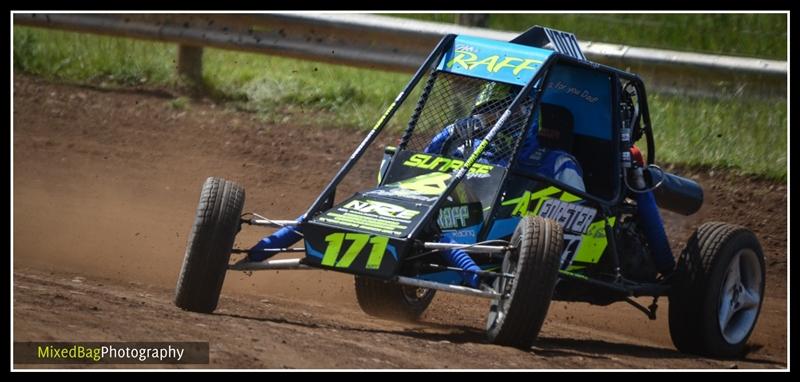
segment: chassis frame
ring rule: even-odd
[[[456,36],[451,34],[443,37],[404,88],[308,209],[301,220],[271,220],[257,215],[250,219],[243,219],[239,223],[259,227],[282,227],[308,224],[311,218],[332,207],[336,188],[363,155],[427,71],[443,57],[444,52],[453,46]],[[555,51],[544,63],[536,75],[524,85],[500,118],[482,140],[482,144],[487,144],[503,126],[511,113],[527,97],[532,96],[536,105],[540,102],[544,83],[552,67],[559,64],[570,65],[604,73],[615,82],[625,80],[636,89],[640,114],[642,121],[641,125],[647,146],[647,165],[653,164],[655,160],[655,150],[644,83],[637,75],[607,66],[579,59]],[[651,319],[655,319],[656,299],[667,294],[670,288],[668,280],[650,283],[624,281],[621,272],[618,248],[611,224],[605,224],[605,232],[608,242],[608,249],[604,255],[609,257],[615,273],[611,279],[604,279],[589,277],[564,270],[559,271],[560,277],[602,288],[619,296],[619,301],[626,301],[645,313]],[[459,168],[443,194],[425,214],[407,237],[417,248],[435,250],[462,249],[471,254],[481,253],[501,257],[511,249],[511,245],[454,244],[417,240],[424,226],[433,219],[446,198],[463,179],[480,154],[477,150]],[[622,201],[626,195],[622,192],[621,177],[615,188],[613,198],[603,199],[552,179],[532,175],[535,179],[578,196],[595,206],[604,219],[619,215],[624,208]],[[426,280],[400,275],[394,275],[384,280],[404,285],[493,299],[499,298],[503,295],[485,284],[478,288]],[[283,270],[336,269],[307,262],[306,257],[258,262],[241,261],[230,265],[228,269],[238,271]],[[616,152],[627,152],[633,144],[630,140],[620,139],[619,113],[614,113],[613,140]],[[645,308],[630,298],[639,296],[651,296],[655,298],[652,305]],[[266,251],[277,253],[292,253],[305,252],[305,248],[281,248]],[[611,105],[619,105],[620,93],[615,87],[611,89]],[[484,271],[485,275],[504,277],[513,277],[513,275]],[[231,253],[246,253],[247,249],[234,249]],[[450,270],[465,272],[462,268],[446,267]],[[620,173],[621,164],[617,162],[616,174]],[[509,176],[505,173],[502,182]]]

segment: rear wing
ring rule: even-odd
[[[558,52],[582,61],[588,61],[582,52],[576,38],[572,33],[560,31],[549,28],[538,26],[534,26],[510,41],[514,43],[533,47],[544,48],[548,46]]]

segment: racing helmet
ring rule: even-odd
[[[519,86],[497,82],[488,82],[483,88],[476,98],[472,112],[472,117],[478,119],[484,127],[488,131],[500,117],[506,109],[512,102],[520,89]],[[521,106],[514,114],[525,115],[530,111],[530,103],[524,101]]]

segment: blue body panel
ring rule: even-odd
[[[442,236],[443,238],[442,242],[448,242],[462,244],[473,244],[477,242],[477,237],[482,227],[482,223],[473,226],[462,228],[458,230],[451,231],[447,231],[443,232]]]
[[[574,119],[574,133],[606,140],[610,140],[612,132],[611,99],[611,82],[607,75],[601,72],[568,65],[555,65],[549,74],[541,102],[563,106],[570,111]]]
[[[524,86],[533,78],[553,51],[511,43],[469,36],[457,36],[451,50],[446,52],[437,68],[439,70],[489,80]]]
[[[431,281],[454,285],[460,285],[463,279],[459,272],[453,271],[443,271],[441,272],[431,273],[418,276],[415,278],[422,280]]]
[[[319,251],[312,247],[312,245],[307,241],[306,240],[304,244],[305,246],[307,255],[310,256],[315,257],[319,259],[322,259],[324,255],[323,253]]]
[[[521,218],[517,216],[512,217],[495,219],[491,228],[487,236],[486,240],[504,239],[512,235]]]

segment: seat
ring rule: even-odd
[[[574,119],[570,111],[566,108],[558,105],[546,103],[542,103],[540,110],[541,115],[539,128],[537,134],[538,141],[541,146],[551,149],[560,150],[572,154],[573,150],[574,132]]]

